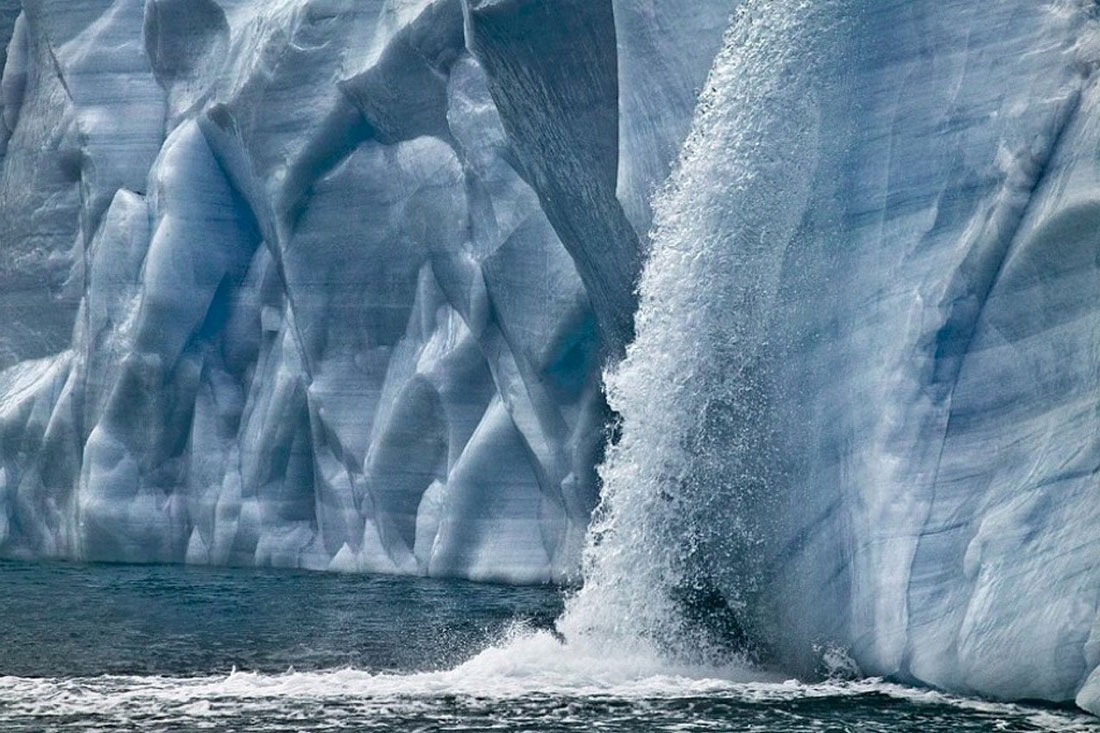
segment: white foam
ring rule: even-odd
[[[337,705],[342,715],[370,713],[389,716],[428,711],[435,704],[461,699],[477,704],[558,698],[636,701],[661,701],[705,697],[768,705],[804,699],[853,698],[875,694],[921,706],[948,706],[1001,719],[1014,719],[1044,730],[1083,730],[1091,727],[1086,717],[1066,712],[1038,710],[1012,704],[967,699],[928,690],[920,690],[876,680],[806,684],[791,680],[750,680],[727,676],[691,676],[689,669],[655,674],[648,661],[640,659],[595,660],[584,651],[577,653],[545,634],[533,634],[508,647],[496,647],[450,671],[409,674],[377,674],[349,669],[271,675],[234,671],[227,675],[199,677],[127,676],[63,679],[0,677],[0,720],[26,718],[37,720],[93,717],[120,720],[196,720],[252,715],[285,714],[318,706]]]
[[[1087,718],[1069,713],[1037,710],[1018,705],[969,699],[875,680],[807,684],[745,667],[693,667],[672,665],[641,644],[622,644],[587,637],[565,645],[549,633],[515,629],[510,638],[450,670],[407,674],[373,673],[354,669],[266,674],[233,670],[230,674],[195,677],[149,676],[106,676],[82,678],[46,678],[0,677],[0,721],[29,718],[37,720],[91,716],[121,720],[178,720],[289,713],[317,706],[335,706],[345,714],[392,714],[430,710],[432,706],[457,699],[476,704],[565,699],[585,700],[662,701],[703,697],[769,705],[802,699],[851,698],[876,694],[918,705],[945,706],[996,717],[1017,719],[1047,730],[1077,730],[1087,727]]]
[[[172,710],[180,716],[200,716],[211,712],[211,703],[238,708],[262,701],[277,701],[282,705],[291,701],[357,701],[368,707],[454,696],[486,700],[512,700],[534,696],[658,699],[718,694],[763,685],[789,685],[778,678],[738,667],[704,667],[672,666],[639,643],[616,651],[592,640],[564,645],[547,632],[516,632],[510,638],[450,670],[407,674],[374,673],[352,669],[311,672],[290,671],[275,675],[233,670],[227,675],[195,677],[144,676],[107,676],[65,679],[0,677],[0,709],[17,714],[54,716]]]

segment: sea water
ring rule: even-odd
[[[733,667],[718,669],[662,668],[657,660],[628,654],[593,653],[550,630],[562,607],[561,591],[548,587],[508,587],[426,579],[182,567],[4,563],[0,570],[0,730],[10,733],[37,731],[593,731],[991,731],[1100,730],[1100,724],[1068,708],[1037,707],[958,698],[878,681],[800,683],[775,672]]]

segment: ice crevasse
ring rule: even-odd
[[[1088,0],[741,0],[0,0],[0,39],[6,41],[0,103],[0,547],[4,556],[276,566],[542,582],[577,578],[591,515],[603,495],[578,607],[600,601],[648,634],[695,593],[722,598],[742,634],[783,666],[810,668],[821,645],[838,644],[867,672],[998,697],[1071,700],[1100,713],[1100,171],[1100,6]]]

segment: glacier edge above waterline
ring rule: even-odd
[[[0,98],[0,552],[10,556],[273,566],[436,575],[521,583],[576,581],[583,566],[589,603],[632,618],[638,633],[663,633],[691,593],[718,593],[763,653],[789,668],[812,671],[822,644],[844,647],[866,672],[992,697],[1069,700],[1100,713],[1098,469],[1100,214],[1097,8],[1087,1],[737,3],[654,0],[277,0],[0,0],[0,31],[7,48]],[[601,544],[582,557],[613,412],[622,432],[602,470]]]

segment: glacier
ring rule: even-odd
[[[585,581],[559,626],[567,639],[596,634],[656,639],[672,655],[730,642],[763,663],[812,676],[836,649],[869,674],[996,698],[1071,701],[1100,715],[1100,348],[1100,87],[1100,4],[1087,0],[151,0],[0,0],[0,489],[0,556],[257,566],[430,575],[516,583]]]
[[[630,339],[650,193],[668,174],[727,21],[726,2],[703,3],[703,15],[664,3],[563,3],[423,1],[6,0],[0,8],[5,46],[0,144],[0,298],[0,553],[11,556],[250,565],[425,574],[516,582],[568,581],[576,577],[608,421],[600,370]],[[646,99],[640,69],[624,73],[621,114],[619,59],[625,64],[664,58],[661,100]],[[663,33],[686,14],[698,51],[686,59]]]

